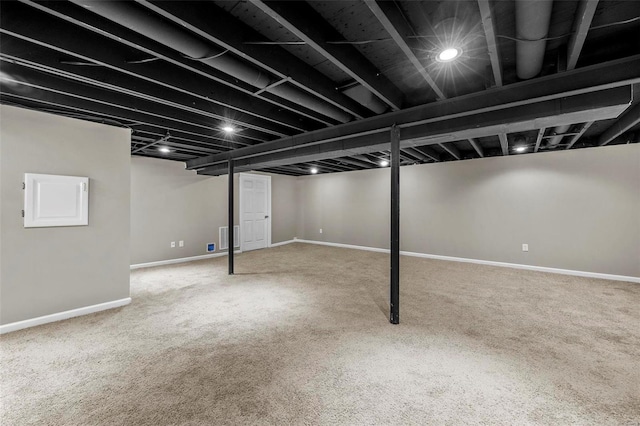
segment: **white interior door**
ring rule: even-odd
[[[269,247],[271,238],[271,180],[270,176],[247,174],[240,174],[240,198],[241,250],[246,251]]]

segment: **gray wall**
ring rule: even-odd
[[[206,243],[216,243],[216,254],[219,250],[219,227],[227,225],[227,176],[213,177],[199,176],[193,171],[185,171],[185,163],[134,156],[132,160],[131,175],[131,264],[136,264],[196,256],[208,254],[206,250]],[[272,243],[290,240],[295,236],[295,178],[272,175]],[[238,225],[238,174],[235,182],[236,194],[235,199],[236,223]],[[170,248],[170,241],[185,241],[184,247]]]
[[[598,148],[494,158],[405,167],[401,168],[401,249],[406,251],[640,277],[640,144]],[[303,177],[297,181],[300,200],[297,234],[299,238],[384,248],[389,248],[389,168],[364,171]],[[529,253],[521,252],[521,243],[529,244]]]
[[[129,297],[129,254],[130,134],[129,130],[1,105],[0,110],[0,251],[0,323],[5,324]],[[23,203],[22,183],[26,172],[35,173],[86,176],[90,177],[89,226],[24,229],[21,214]]]

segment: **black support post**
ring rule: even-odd
[[[390,134],[391,156],[391,243],[390,294],[390,322],[393,324],[399,324],[399,277],[400,255],[400,200],[399,196],[400,142],[400,129],[394,124],[391,128]]]
[[[228,249],[229,275],[234,275],[234,160],[229,158],[228,165]]]

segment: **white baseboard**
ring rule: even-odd
[[[272,243],[270,247],[276,247],[288,244],[293,243],[297,241],[296,239],[291,239],[293,240],[288,240],[276,243]]]
[[[17,322],[11,323],[4,325],[0,325],[0,334],[3,334],[23,329],[71,318],[85,315],[105,310],[121,307],[127,305],[131,302],[131,297],[89,306],[66,311]]]
[[[640,277],[625,276],[601,273],[580,271],[538,266],[526,265],[484,260],[454,257],[413,252],[401,251],[401,255],[449,261],[471,263],[494,266],[537,271],[576,276],[629,282],[640,283]],[[338,247],[377,252],[389,253],[390,249],[386,249],[371,247],[318,241],[297,239],[296,242]]]
[[[182,263],[225,256],[227,256],[227,251],[217,253],[202,255],[182,258],[170,259],[166,260],[143,263],[130,265],[130,269],[132,270],[150,267],[160,266],[172,264]],[[234,254],[238,254],[243,253],[239,250],[234,250]]]

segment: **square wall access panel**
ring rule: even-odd
[[[24,227],[47,227],[88,225],[89,177],[82,177],[66,176],[26,173],[25,175]]]

